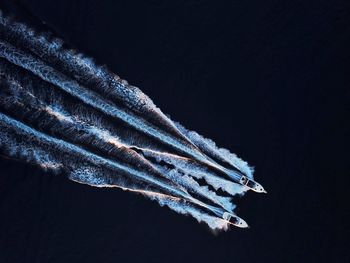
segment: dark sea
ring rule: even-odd
[[[348,1],[274,1],[229,1],[189,0],[167,1],[65,0],[55,1],[33,0],[18,0],[17,4],[27,13],[42,21],[74,48],[87,54],[145,92],[163,111],[186,127],[214,140],[218,145],[229,149],[255,167],[255,177],[269,193],[265,195],[250,192],[238,200],[238,214],[248,222],[250,229],[231,228],[228,232],[212,233],[205,224],[200,224],[192,218],[180,215],[138,195],[114,189],[101,189],[75,183],[61,175],[45,172],[36,167],[4,157],[0,157],[0,263],[9,263],[144,262],[246,263],[259,262],[350,262],[349,243],[349,224],[344,215],[349,214],[349,208],[339,202],[349,199],[346,180],[350,170],[348,141],[350,133],[350,6]]]

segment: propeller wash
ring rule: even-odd
[[[48,32],[40,33],[10,17],[0,11],[0,147],[2,154],[17,158],[51,171],[64,174],[73,181],[97,187],[114,187],[141,194],[181,214],[191,215],[200,222],[205,222],[211,229],[227,229],[229,225],[247,227],[246,222],[234,213],[235,206],[232,202],[232,196],[244,194],[248,189],[260,193],[266,192],[262,186],[253,179],[253,169],[245,162],[227,150],[218,148],[213,142],[171,120],[139,89],[130,85],[105,67],[96,65],[93,60],[73,50],[67,48],[62,41]]]

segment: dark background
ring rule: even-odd
[[[347,198],[348,193],[342,190],[339,177],[350,170],[345,142],[349,134],[349,101],[350,29],[349,8],[340,1],[208,1],[185,0],[171,1],[154,0],[150,1],[71,1],[21,0],[22,5],[53,29],[71,45],[93,57],[101,64],[106,64],[123,78],[142,89],[166,113],[189,128],[195,130],[235,153],[256,167],[255,177],[268,191],[267,196],[250,192],[238,201],[238,214],[250,224],[250,229],[234,229],[214,235],[204,224],[199,224],[191,218],[179,215],[140,196],[113,189],[99,189],[71,182],[63,176],[48,174],[34,167],[2,158],[0,164],[0,262],[223,262],[350,262],[345,250],[349,248],[347,222],[338,210],[348,213],[349,209],[338,202]]]

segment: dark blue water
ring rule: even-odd
[[[239,262],[347,262],[349,255],[344,254],[347,242],[336,243],[349,233],[345,218],[339,215],[337,210],[348,212],[339,202],[348,195],[341,187],[344,181],[339,178],[350,170],[345,139],[349,136],[349,109],[350,21],[345,1],[223,1],[219,3],[212,1],[63,1],[21,0],[22,5],[36,17],[44,21],[72,46],[95,58],[99,64],[106,64],[123,78],[142,89],[165,112],[189,128],[197,131],[236,153],[256,167],[255,176],[269,192],[265,196],[249,193],[239,201],[239,215],[248,220],[249,230],[233,229],[229,232],[213,235],[205,225],[200,225],[191,218],[180,216],[140,196],[112,189],[98,189],[74,183],[59,175],[49,175],[33,167],[4,158],[0,158],[0,262]]]

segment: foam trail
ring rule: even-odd
[[[157,201],[161,206],[166,206],[178,213],[186,215],[190,215],[195,218],[199,222],[203,222],[207,224],[211,229],[216,230],[227,230],[230,222],[218,217],[214,216],[202,211],[201,210],[180,198],[169,195],[162,194],[155,192],[142,190],[138,189],[120,188],[126,191],[134,192],[142,194],[153,200]],[[108,186],[108,185],[104,187],[116,187],[114,186]]]
[[[0,41],[0,56],[6,59],[12,63],[25,69],[30,71],[44,80],[62,89],[69,94],[79,99],[83,102],[91,106],[112,117],[123,120],[123,121],[136,129],[141,131],[150,136],[172,146],[173,147],[198,159],[204,159],[204,156],[200,153],[186,145],[154,127],[143,120],[120,108],[110,102],[103,99],[97,94],[84,88],[75,81],[70,79],[51,67],[45,64],[39,59],[27,53],[22,51],[3,41]]]
[[[216,230],[227,230],[230,222],[223,219],[219,217],[213,216],[207,213],[202,211],[189,203],[185,202],[181,199],[167,195],[160,195],[156,193],[152,193],[141,191],[142,194],[146,194],[150,198],[157,201],[162,206],[166,206],[178,213],[186,215],[190,215],[194,218],[199,222],[203,222],[207,224],[211,229]],[[131,190],[129,189],[125,189],[126,191]],[[134,189],[130,191],[135,191]]]
[[[140,181],[148,183],[157,187],[166,193],[177,196],[204,208],[221,216],[225,211],[210,205],[206,204],[201,201],[194,198],[185,191],[175,187],[163,181],[124,165],[98,156],[74,145],[46,135],[39,132],[1,113],[0,112],[1,141],[1,145],[5,145],[9,148],[8,155],[14,155],[17,151],[21,156],[19,157],[31,158],[31,161],[42,166],[42,163],[49,167],[58,167],[65,166],[60,163],[50,161],[50,154],[45,153],[45,148],[64,152],[64,160],[69,160],[74,159],[92,164],[86,168],[81,173],[81,168],[75,167],[74,163],[69,166],[70,170],[69,176],[73,179],[86,183],[94,185],[109,185],[105,175],[95,177],[98,173],[99,168],[91,168],[94,166],[110,170],[116,174],[110,176],[109,180],[113,180],[121,173],[135,177],[136,181]],[[26,138],[28,142],[37,141],[40,150],[36,150],[37,146],[33,146],[26,147],[26,141],[19,144],[13,144],[13,138],[14,134],[19,137],[21,141]],[[125,180],[118,180],[117,185],[124,186]],[[68,152],[69,157],[66,157]],[[51,165],[46,165],[48,163]]]
[[[191,159],[172,154],[161,152],[154,151],[147,149],[138,148],[137,150],[141,152],[147,159],[152,158],[150,159],[157,163],[164,162],[174,167],[178,171],[182,172],[197,179],[203,179],[216,190],[220,189],[230,194],[231,195],[242,194],[248,190],[248,188],[244,186],[220,177],[213,172],[208,170],[208,168],[198,163]]]
[[[0,121],[2,126],[2,130],[10,130],[23,138],[28,138],[35,139],[39,145],[44,145],[50,149],[56,149],[54,150],[72,154],[79,160],[83,160],[90,163],[95,166],[104,167],[108,169],[116,171],[116,176],[121,173],[132,176],[139,180],[152,184],[171,193],[184,197],[188,197],[187,193],[179,189],[175,188],[161,180],[150,176],[143,172],[138,171],[125,165],[99,156],[69,143],[49,136],[35,130],[12,118],[0,113]],[[2,133],[1,140],[3,145],[6,145],[5,135]],[[72,165],[73,169],[74,165]]]
[[[178,124],[173,122],[155,106],[151,99],[147,96],[138,88],[130,85],[111,72],[105,67],[97,66],[90,57],[88,58],[82,54],[78,54],[76,51],[67,49],[63,47],[63,41],[48,34],[38,34],[31,28],[24,24],[13,21],[5,16],[0,9],[0,33],[4,39],[26,47],[35,54],[43,59],[48,63],[59,67],[59,69],[87,85],[115,102],[122,103],[127,106],[130,110],[135,110],[140,114],[163,128],[187,141],[193,142],[184,136],[188,131]],[[236,168],[243,168],[237,164],[237,159],[234,155],[224,154],[225,157],[230,157],[224,161],[231,163],[229,160],[232,158]],[[242,169],[243,172],[247,172],[247,177],[252,177],[252,171],[249,169]],[[203,145],[195,143],[197,147]],[[220,154],[220,159],[222,159],[222,154]]]
[[[188,130],[179,123],[175,123],[179,130],[184,134],[202,151],[207,155],[215,160],[225,163],[229,164],[243,173],[249,178],[253,178],[254,169],[236,155],[230,152],[226,149],[217,147],[214,141],[211,140],[200,135],[196,132]]]
[[[127,81],[121,79],[116,75],[111,72],[105,67],[97,66],[92,59],[80,54],[73,50],[63,48],[63,41],[48,34],[37,34],[35,31],[24,24],[13,21],[6,17],[0,10],[0,33],[4,39],[10,42],[14,42],[18,45],[24,46],[49,64],[59,67],[59,70],[70,76],[75,78],[79,81],[91,88],[116,102],[124,105],[129,109],[145,117],[153,123],[159,126],[173,134],[180,137],[185,140],[189,141],[178,129],[174,123],[154,104],[152,100],[136,87],[128,84]]]
[[[12,76],[10,71],[10,74],[5,76],[7,80],[6,85],[2,85],[0,100],[2,107],[9,111],[18,118],[22,118],[22,121],[36,123],[36,127],[51,133],[55,130],[55,135],[75,144],[84,145],[88,142],[94,148],[101,151],[110,158],[125,162],[146,170],[154,176],[159,177],[164,177],[178,184],[199,195],[203,198],[208,199],[229,211],[232,212],[234,207],[229,198],[219,196],[214,192],[209,190],[207,186],[202,186],[186,175],[180,174],[175,170],[170,170],[159,167],[158,169],[146,159],[133,150],[137,147],[128,145],[122,142],[117,138],[112,136],[109,132],[93,126],[86,125],[86,123],[80,122],[63,110],[61,106],[56,102],[52,105],[47,105],[30,92],[30,88],[24,89],[19,82],[13,79],[7,79]],[[29,83],[27,77],[25,82]]]
[[[126,181],[117,181],[113,176],[113,180],[108,180],[106,176],[107,171],[99,172],[100,169],[87,166],[75,169],[66,163],[65,164],[51,153],[47,153],[43,143],[42,147],[38,146],[30,145],[28,140],[24,142],[19,139],[19,137],[15,138],[14,130],[8,126],[11,122],[15,122],[0,113],[0,144],[2,151],[11,156],[18,156],[16,157],[38,165],[45,170],[49,170],[57,173],[63,170],[67,172],[69,178],[74,181],[85,184],[97,187],[114,187],[133,192],[139,193],[153,200],[155,200],[162,206],[166,205],[171,209],[179,213],[191,215],[200,222],[204,222],[213,229],[227,229],[227,222],[220,218],[204,213],[178,197],[167,194],[157,192],[134,181],[131,184]],[[18,132],[18,128],[14,129]]]
[[[7,79],[10,76],[6,75],[6,81],[4,79],[1,87],[0,98],[1,106],[17,118],[22,120],[22,122],[32,123],[36,128],[64,139],[65,140],[80,146],[89,146],[90,149],[96,149],[105,155],[115,159],[132,165],[139,166],[156,176],[161,176],[147,160],[130,149],[118,141],[118,138],[110,136],[110,139],[107,138],[107,131],[100,130],[97,128],[78,121],[61,107],[61,105],[54,103],[50,104],[46,104],[38,98],[29,90],[25,88],[18,82],[12,79]],[[110,146],[111,143],[113,143],[113,147]]]
[[[253,170],[247,163],[228,151],[217,147],[214,142],[174,122],[160,111],[148,97],[137,88],[130,85],[103,66],[99,66],[91,59],[66,47],[63,41],[53,37],[50,33],[40,34],[26,25],[8,18],[0,11],[0,150],[7,156],[14,156],[21,160],[36,164],[44,169],[65,174],[73,181],[97,187],[112,187],[141,194],[181,214],[188,214],[215,229],[226,229],[231,224],[241,227],[247,227],[246,222],[232,213],[236,206],[230,196],[241,195],[249,189],[259,192],[264,192],[262,186],[253,180]]]
[[[77,54],[76,51],[67,49],[63,47],[63,41],[48,34],[37,34],[35,31],[24,24],[13,21],[6,17],[0,10],[0,34],[3,38],[12,43],[23,46],[31,51],[49,64],[53,64],[68,75],[75,78],[106,97],[117,103],[122,103],[130,109],[142,114],[144,118],[148,119],[170,132],[178,136],[187,143],[201,147],[205,153],[213,153],[221,161],[231,164],[252,179],[252,171],[245,163],[241,160],[234,155],[223,149],[219,149],[208,140],[203,143],[200,139],[200,143],[193,143],[197,137],[189,139],[190,136],[183,135],[197,135],[195,134],[189,134],[188,131],[178,124],[173,122],[157,108],[149,97],[136,87],[127,84],[128,83],[109,71],[106,67],[97,66],[92,59],[86,57],[82,54]],[[240,180],[241,175],[233,171],[223,169],[227,173],[234,179]],[[222,169],[218,164],[217,169]]]
[[[240,181],[242,175],[234,171],[229,171],[223,167],[214,162],[209,162],[207,157],[183,142],[172,137],[167,134],[162,132],[146,122],[121,109],[109,102],[104,100],[97,94],[85,89],[75,81],[61,74],[51,67],[46,65],[40,60],[22,51],[17,49],[6,42],[0,41],[0,57],[4,58],[18,66],[30,71],[44,80],[57,86],[73,96],[79,99],[85,103],[99,110],[108,115],[122,120],[136,129],[141,131],[150,136],[161,141],[161,142],[173,147],[178,150],[217,169],[222,171],[230,176],[234,180],[238,182]]]
[[[216,216],[211,215],[195,206],[195,205],[188,202],[181,198],[167,194],[161,193],[151,190],[146,190],[143,188],[139,188],[139,186],[134,185],[130,188],[123,186],[107,184],[99,179],[104,176],[96,177],[96,172],[92,173],[91,169],[88,170],[84,169],[80,169],[75,171],[70,175],[70,179],[76,182],[90,185],[96,187],[104,187],[119,188],[123,190],[141,194],[149,198],[158,202],[162,206],[166,206],[178,213],[186,215],[190,215],[194,218],[199,222],[203,222],[207,224],[211,229],[216,230],[227,230],[230,222],[221,218],[224,212],[224,211],[210,207],[209,207],[204,204],[200,204],[200,206],[204,206],[208,211],[212,212]]]

